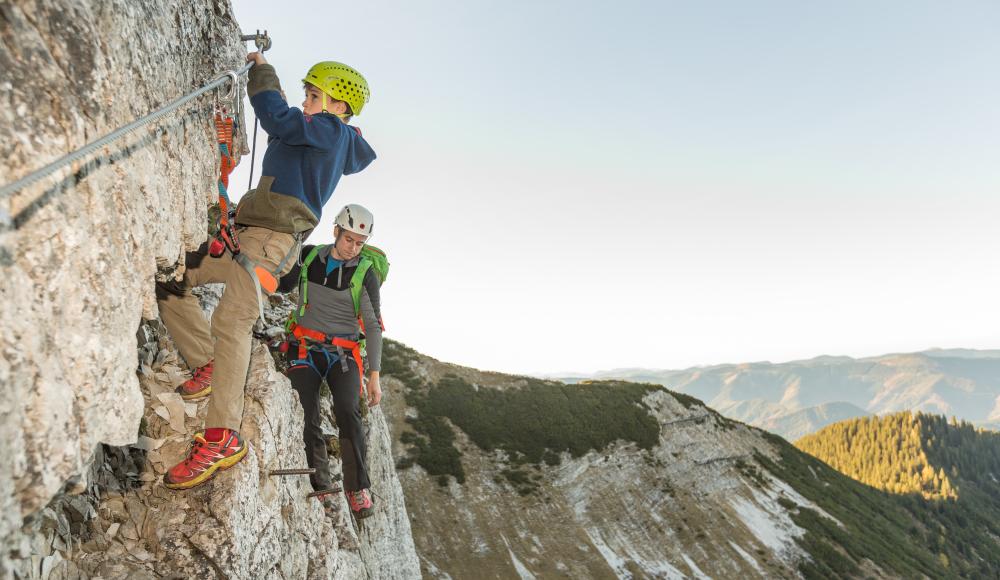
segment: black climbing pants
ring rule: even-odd
[[[361,420],[360,401],[361,378],[355,361],[348,351],[342,359],[334,352],[329,352],[319,348],[310,349],[306,361],[297,360],[297,349],[294,342],[289,350],[289,368],[287,375],[298,394],[303,407],[305,423],[303,434],[308,465],[317,471],[310,478],[314,490],[328,489],[332,486],[327,448],[321,429],[320,404],[320,386],[325,379],[332,395],[334,413],[339,431],[340,450],[343,464],[343,486],[345,491],[356,491],[370,487],[366,464],[366,443]]]

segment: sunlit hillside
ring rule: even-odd
[[[852,478],[874,488],[887,492],[919,522],[911,531],[930,545],[943,563],[950,563],[952,569],[979,578],[1000,564],[1000,433],[979,429],[968,423],[935,415],[904,412],[885,416],[858,418],[831,425],[796,442],[796,446]]]

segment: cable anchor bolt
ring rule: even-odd
[[[256,34],[242,35],[241,40],[245,42],[248,41],[253,41],[258,51],[263,53],[271,48],[271,40],[266,29],[262,34],[260,30],[257,30]]]

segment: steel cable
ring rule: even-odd
[[[210,91],[222,86],[227,82],[235,83],[238,78],[248,72],[253,65],[249,63],[240,69],[224,73],[208,84],[194,91],[176,99],[162,108],[118,129],[99,139],[82,147],[11,183],[0,188],[0,200],[5,199],[11,194],[35,183],[64,166],[83,159],[95,151],[140,128],[157,120]],[[229,88],[235,93],[236,88],[235,84]]]

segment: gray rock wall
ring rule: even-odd
[[[83,578],[139,578],[173,574],[183,577],[276,578],[415,577],[419,569],[391,453],[372,453],[371,468],[386,480],[382,511],[358,534],[343,505],[338,522],[328,520],[315,500],[305,500],[306,479],[271,479],[269,469],[303,464],[301,411],[293,392],[259,346],[249,376],[244,436],[254,449],[247,459],[197,491],[169,492],[159,482],[164,469],[181,458],[206,406],[182,403],[171,391],[186,370],[166,338],[160,338],[137,374],[136,332],[142,319],[156,318],[153,278],[176,272],[184,252],[205,241],[206,207],[216,198],[217,150],[211,118],[212,98],[207,97],[105,149],[101,154],[0,201],[0,461],[0,577]],[[242,66],[245,52],[228,0],[101,0],[17,0],[0,3],[0,184],[6,184],[208,82],[220,72]],[[384,424],[373,414],[371,428],[376,446],[388,447]],[[129,447],[103,450],[101,444]]]
[[[101,495],[82,539],[87,540],[75,550],[62,556],[66,568],[81,571],[84,576],[123,579],[142,577],[227,578],[238,579],[275,578],[363,578],[364,566],[358,551],[340,548],[359,543],[350,524],[335,526],[325,516],[318,501],[305,497],[310,490],[307,476],[271,476],[271,470],[305,467],[305,457],[301,437],[303,421],[298,401],[286,378],[276,371],[265,347],[256,346],[249,371],[242,434],[251,447],[246,459],[204,485],[189,491],[169,491],[161,485],[162,473],[186,454],[192,433],[201,428],[208,401],[184,402],[172,389],[183,366],[167,341],[159,351],[152,366],[143,366],[141,389],[146,402],[145,433],[136,446],[147,449],[137,487]]]
[[[392,438],[386,417],[381,406],[369,412],[366,420],[368,427],[368,455],[369,471],[372,482],[376,512],[365,521],[359,532],[359,549],[369,578],[373,580],[396,578],[421,578],[420,565],[413,538],[402,486],[396,471],[392,450]]]
[[[43,507],[73,474],[79,474],[98,443],[124,444],[135,440],[143,405],[136,378],[136,332],[142,313],[154,314],[153,279],[159,265],[167,267],[204,238],[207,203],[214,197],[215,143],[206,100],[165,120],[161,132],[142,131],[110,148],[93,163],[61,173],[0,202],[9,219],[0,240],[0,454],[10,468],[0,471],[0,539],[20,528],[22,517]],[[23,0],[0,5],[0,182],[9,182],[205,83],[220,71],[241,65],[243,50],[228,2]]]
[[[248,377],[241,433],[251,448],[246,459],[204,485],[188,491],[173,491],[162,487],[162,473],[186,454],[192,434],[202,427],[209,400],[185,403],[173,390],[183,377],[185,366],[158,322],[144,326],[145,345],[141,348],[140,389],[145,402],[141,435],[132,447],[99,448],[82,495],[61,494],[23,527],[17,557],[9,563],[21,578],[131,580],[135,578],[228,578],[233,579],[418,578],[419,565],[389,445],[390,435],[380,411],[369,412],[365,424],[370,436],[369,463],[378,496],[375,514],[359,524],[350,517],[346,499],[338,493],[333,511],[326,515],[317,500],[305,497],[310,490],[307,475],[274,476],[272,470],[304,467],[306,463],[302,440],[303,416],[297,397],[263,345],[255,345]],[[203,304],[210,310],[217,302],[219,288],[203,291]],[[340,478],[340,462],[333,460],[333,476]]]

